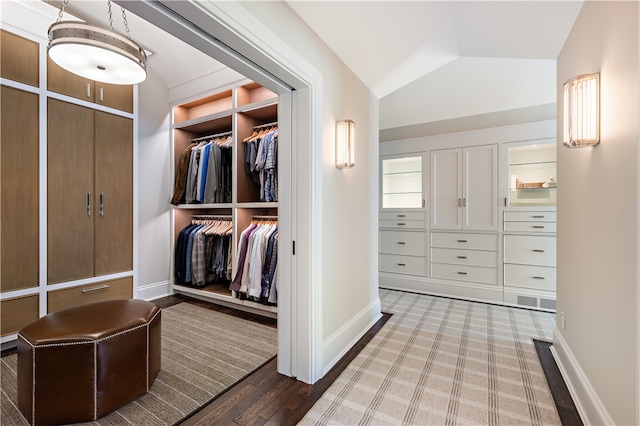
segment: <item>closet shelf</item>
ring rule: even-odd
[[[223,203],[203,204],[194,203],[192,204],[180,204],[177,206],[173,206],[174,209],[181,209],[179,210],[188,209],[186,210],[195,209],[209,209],[230,208],[234,207],[232,203]]]
[[[214,129],[229,130],[231,129],[232,121],[232,115],[227,111],[222,112],[200,117],[174,124],[172,128],[190,131],[198,133],[205,131],[210,131]]]
[[[261,315],[276,318],[278,310],[277,307],[262,304],[248,300],[241,300],[233,297],[230,290],[228,295],[197,288],[174,284],[173,287],[175,291],[185,294],[188,294],[197,298],[204,298],[204,300],[209,300],[214,299],[223,305],[237,309],[239,305],[243,306],[243,310],[255,313]]]

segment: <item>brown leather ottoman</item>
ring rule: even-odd
[[[63,424],[93,421],[147,393],[161,368],[161,308],[155,304],[140,300],[115,300],[90,304],[49,314],[23,328],[18,335],[18,407],[30,424]]]

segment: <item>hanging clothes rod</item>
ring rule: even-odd
[[[278,122],[271,122],[273,123],[269,123],[258,125],[252,126],[252,129],[256,130],[256,129],[268,127],[273,127],[278,125]]]
[[[218,219],[229,220],[233,219],[231,215],[191,215],[192,220],[193,219]]]
[[[224,136],[231,135],[233,131],[229,131],[227,132],[219,133],[200,137],[191,139],[190,141],[192,142],[196,142],[204,140],[212,139]]]
[[[256,215],[252,216],[253,221],[254,220],[277,220],[278,218],[278,216],[259,215]]]

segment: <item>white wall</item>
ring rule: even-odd
[[[559,146],[558,152],[557,310],[559,314],[554,343],[557,355],[586,423],[639,424],[638,359],[638,231],[638,171],[638,141],[639,14],[637,2],[606,2],[586,1],[558,58],[558,117],[562,116],[561,88],[564,81],[576,75],[601,71],[601,144],[592,148],[567,149]],[[561,311],[566,315],[566,329],[560,323]],[[558,120],[558,135],[562,135],[562,120]]]
[[[167,86],[163,79],[150,67],[147,79],[138,86],[138,123],[136,192],[137,196],[137,268],[137,297],[144,299],[155,298],[169,294],[170,271],[172,251],[171,238],[170,190],[173,180],[171,169],[170,112]]]
[[[321,100],[320,130],[322,158],[316,159],[321,175],[321,193],[314,194],[321,207],[322,227],[318,234],[322,240],[321,269],[322,365],[323,371],[327,371],[380,314],[377,269],[378,151],[378,101],[372,94],[319,38],[306,25],[285,2],[241,2],[242,6],[263,23],[274,22],[268,28],[322,74]],[[354,120],[356,124],[356,167],[341,171],[335,167],[335,121],[346,118]]]
[[[458,58],[427,75],[382,98],[380,102],[380,129],[387,129],[494,112],[523,108],[556,102],[555,84],[556,78],[555,60],[491,58]]]

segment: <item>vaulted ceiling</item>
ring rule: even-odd
[[[580,9],[582,1],[535,1],[287,1],[289,5],[306,23],[380,99],[460,58],[498,58],[555,60]],[[224,66],[134,15],[127,14],[132,36],[139,44],[150,52],[149,65],[164,78],[170,88]],[[70,2],[67,10],[94,24],[108,25],[106,0],[77,0]],[[114,5],[114,27],[116,31],[125,32],[118,5]],[[45,1],[59,7],[60,1]],[[20,0],[26,2],[40,3],[33,0]]]

